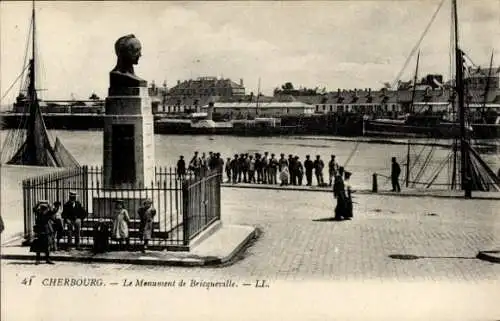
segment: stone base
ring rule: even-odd
[[[151,109],[151,101],[146,87],[138,87],[136,88],[123,88],[119,91],[115,88],[111,95],[106,98],[104,122],[103,143],[104,149],[103,154],[104,188],[141,188],[148,187],[154,179],[154,144],[153,117]]]
[[[92,213],[90,217],[97,218],[115,218],[113,213],[115,206],[115,200],[122,200],[124,207],[128,212],[131,219],[139,219],[137,212],[139,208],[143,205],[144,200],[151,196],[142,191],[107,191],[98,196],[94,196],[92,200]]]

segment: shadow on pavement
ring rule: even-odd
[[[420,256],[408,254],[392,254],[388,256],[393,259],[404,260],[428,259],[477,259],[476,257],[472,257],[452,256]]]
[[[35,265],[35,258],[33,258],[33,261],[16,261],[5,263],[8,265]]]
[[[325,218],[314,219],[311,221],[318,222],[337,222],[348,221],[351,219],[336,219],[333,217],[329,217]]]

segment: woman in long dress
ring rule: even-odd
[[[41,255],[41,251],[45,253],[46,261],[47,264],[54,264],[50,259],[50,252],[54,250],[55,245],[53,224],[52,217],[52,212],[49,205],[48,201],[41,201],[34,207],[35,219],[35,224],[34,228],[35,238],[31,246],[30,251],[36,253],[36,260],[35,264],[39,264]]]
[[[353,216],[353,208],[352,195],[353,191],[350,182],[350,178],[352,174],[351,172],[345,172],[344,175],[344,185],[346,200],[345,207],[345,211],[344,216],[343,214],[344,219],[351,219]]]
[[[338,220],[338,221],[342,220],[345,215],[347,199],[346,198],[345,187],[344,182],[342,177],[341,177],[339,172],[338,171],[334,181],[333,194],[335,199],[336,197],[337,203],[335,209],[335,215],[334,220]]]
[[[115,217],[113,224],[112,234],[112,238],[120,242],[120,248],[123,248],[123,243],[125,242],[128,248],[129,242],[129,230],[128,225],[130,222],[128,211],[124,208],[122,200],[117,200],[115,203],[114,215]]]

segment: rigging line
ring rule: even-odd
[[[425,172],[431,160],[434,153],[435,147],[431,147],[431,149],[428,154],[420,170],[415,178],[416,181],[418,181],[421,179]]]
[[[24,53],[24,57],[23,62],[25,66],[27,63],[27,59],[30,42],[31,37],[31,32],[33,25],[33,19],[30,19],[30,24],[27,37],[26,38],[26,45]],[[19,91],[23,90],[22,89],[23,84],[21,81],[21,85]],[[23,73],[25,70],[24,68]]]
[[[14,81],[4,94],[0,99],[1,100],[3,100],[13,87],[19,79],[20,78],[21,78],[26,70],[29,66],[29,65],[30,64],[26,65],[22,71]]]
[[[432,178],[426,187],[427,188],[428,188],[433,185],[433,184],[438,177],[441,172],[446,164],[447,164],[453,155],[453,153],[449,153],[449,154],[438,166],[434,176]]]
[[[350,161],[357,149],[361,141],[358,141],[348,157],[345,163],[344,164],[344,168],[346,168],[346,167]]]
[[[411,59],[420,46],[422,42],[429,30],[437,15],[445,1],[446,0],[442,0],[438,6],[438,7],[431,18],[430,22],[429,22],[424,31],[420,37],[417,43],[412,49],[404,64],[402,69],[398,74],[395,80],[392,85],[392,87],[394,87],[403,74]]]

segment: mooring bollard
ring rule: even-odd
[[[465,189],[464,187],[465,193],[465,199],[469,199],[472,198],[472,181],[468,176],[465,180]]]
[[[373,174],[372,187],[372,191],[373,193],[377,193],[378,192],[377,175],[376,173]]]

